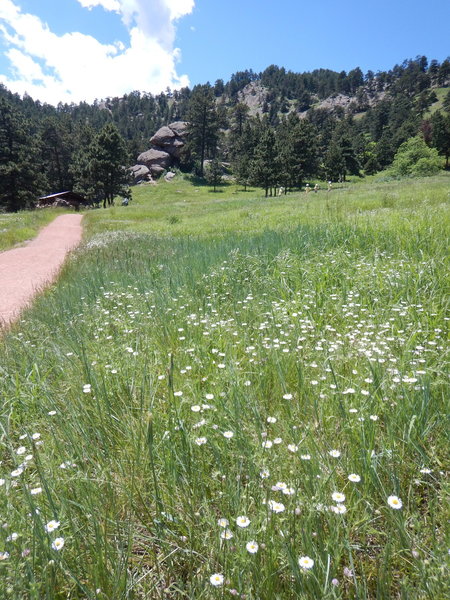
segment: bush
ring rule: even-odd
[[[403,143],[399,148],[394,158],[391,169],[388,171],[395,176],[406,176],[410,175],[417,176],[426,176],[435,174],[439,172],[441,168],[441,160],[436,149],[428,147],[424,140],[420,136],[416,136]]]

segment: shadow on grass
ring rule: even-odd
[[[207,182],[204,178],[194,174],[187,174],[189,175],[185,175],[185,179],[191,183],[193,185],[199,187],[206,187],[210,185]]]
[[[207,182],[205,178],[194,174],[185,175],[185,179],[195,186],[200,187],[212,187],[212,185]],[[227,181],[223,181],[216,186],[222,188],[227,188],[232,186],[234,182]]]

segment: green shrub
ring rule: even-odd
[[[403,143],[399,148],[396,154],[390,171],[393,175],[400,176],[426,176],[435,174],[439,172],[441,168],[441,160],[436,149],[428,147],[424,140],[420,136],[416,136]]]

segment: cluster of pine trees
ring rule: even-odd
[[[435,90],[450,84],[450,58],[440,62],[422,56],[395,66],[391,71],[363,74],[359,68],[339,73],[324,69],[298,74],[272,65],[259,75],[250,70],[234,74],[227,83],[222,81],[155,95],[137,92],[88,104],[60,104],[56,107],[13,94],[0,84],[0,209],[14,211],[32,206],[38,196],[66,190],[73,190],[107,206],[116,194],[126,194],[128,179],[127,167],[134,163],[137,155],[148,148],[150,138],[160,126],[178,120],[189,120],[189,140],[180,164],[182,169],[203,175],[205,160],[228,162],[233,174],[242,185],[258,185],[268,192],[277,184],[287,189],[300,186],[309,178],[344,179],[349,174],[373,174],[391,165],[399,147],[412,137],[419,135],[448,161],[450,152],[450,91],[446,95],[442,108],[426,117],[429,107],[437,101]],[[252,116],[240,93],[252,82],[264,91],[264,100],[258,114]],[[338,103],[331,108],[320,107],[320,100],[338,95],[348,95],[352,101],[344,108]]]

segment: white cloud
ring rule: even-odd
[[[120,4],[119,0],[77,0],[81,6],[90,10],[97,6],[102,6],[105,10],[112,11],[120,11]]]
[[[181,51],[174,47],[175,31],[174,21],[192,12],[195,0],[78,0],[81,6],[89,10],[97,6],[119,13],[129,32],[129,40],[117,40],[109,44],[102,44],[92,36],[77,32],[70,32],[57,36],[39,17],[22,12],[13,0],[0,0],[0,33],[9,48],[5,54],[11,65],[12,76],[0,75],[0,81],[11,90],[20,94],[27,93],[33,97],[49,103],[91,101],[109,96],[119,96],[134,89],[158,93],[167,87],[178,88],[190,84],[187,75],[177,75],[176,65]]]
[[[170,10],[172,19],[177,19],[187,14],[191,13],[195,5],[195,0],[166,0],[166,4],[167,4]]]

